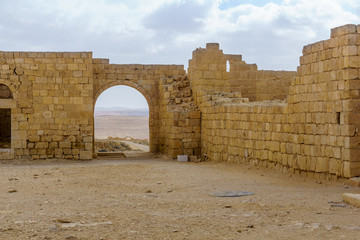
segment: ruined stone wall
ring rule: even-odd
[[[330,39],[305,46],[297,72],[258,70],[256,65],[244,62],[241,55],[224,54],[215,43],[207,44],[206,49],[196,49],[190,62],[188,76],[181,65],[128,65],[110,64],[108,59],[92,59],[92,53],[82,52],[63,53],[43,52],[0,52],[0,127],[2,140],[6,140],[9,132],[9,118],[11,122],[11,147],[0,146],[0,158],[5,159],[28,157],[33,159],[48,158],[91,159],[93,154],[94,128],[94,105],[101,93],[112,86],[123,85],[133,87],[143,94],[149,104],[150,116],[150,150],[175,157],[179,154],[196,155],[201,154],[212,161],[250,162],[289,171],[317,175],[350,177],[360,175],[360,139],[359,135],[360,103],[360,55],[360,25],[346,25],[332,30]]]
[[[292,80],[295,76],[295,72],[287,71],[278,71],[260,70],[254,69],[244,70],[243,68],[237,69],[235,65],[233,71],[233,65],[231,65],[230,77],[229,81],[230,85],[230,90],[231,88],[233,93],[237,91],[241,92],[242,96],[247,98],[251,101],[276,100],[286,100],[289,93],[289,88]]]
[[[359,159],[360,154],[359,133],[359,74],[360,60],[359,56],[360,26],[349,25],[333,29],[329,40],[319,42],[304,47],[301,65],[298,69],[297,78],[292,80],[287,101],[271,101],[249,102],[247,98],[226,94],[221,94],[209,91],[198,92],[198,101],[202,115],[201,133],[202,153],[211,160],[215,161],[250,162],[294,172],[303,172],[309,175],[320,175],[350,177],[360,175],[360,168]]]
[[[160,129],[159,134],[161,135],[160,144],[160,151],[174,158],[179,155],[199,156],[201,154],[200,143],[200,132],[201,116],[200,111],[194,102],[189,79],[185,76],[169,76],[162,79],[159,86],[160,106]]]
[[[196,101],[202,90],[212,90],[220,92],[239,92],[251,101],[272,100],[285,100],[289,92],[289,88],[291,81],[295,76],[296,72],[290,71],[274,71],[258,70],[257,64],[248,64],[242,60],[242,55],[237,55],[223,54],[223,51],[219,49],[219,43],[208,43],[205,49],[201,48],[196,49],[193,53],[193,57],[189,62],[189,76]]]
[[[202,153],[211,160],[216,161],[243,162],[251,162],[255,164],[261,164],[265,166],[287,163],[289,157],[286,151],[286,145],[289,141],[289,135],[291,131],[287,119],[286,104],[279,102],[273,102],[253,103],[247,102],[247,99],[243,99],[243,103],[230,103],[226,101],[222,103],[218,101],[212,101],[213,94],[207,95],[203,94],[203,99],[205,101],[201,104],[202,118],[201,141],[202,139]],[[242,102],[240,97],[236,102]]]
[[[175,106],[179,102],[182,107],[193,100],[192,93],[183,65],[167,65],[109,64],[109,59],[92,59],[92,53],[14,52],[1,52],[0,59],[0,86],[1,132],[2,140],[8,140],[10,131],[11,144],[0,144],[0,158],[5,159],[20,158],[43,159],[47,158],[92,159],[94,151],[94,107],[97,99],[103,91],[113,86],[122,85],[133,87],[143,94],[149,105],[150,151],[166,153],[172,156],[185,153],[189,154],[200,153],[200,126],[199,111],[194,104],[195,109],[173,109],[169,96],[176,96]],[[186,91],[180,91],[179,84],[175,84],[171,89],[165,86],[163,79],[174,78],[186,81]],[[8,127],[11,120],[11,128]],[[192,113],[197,110],[197,114]]]
[[[359,55],[360,33],[360,26],[352,25],[346,25],[332,30],[330,39],[305,46],[303,50],[303,55],[300,59],[301,64],[298,70],[298,76],[291,86],[288,100],[289,122],[294,133],[294,149],[298,148],[303,149],[301,153],[302,164],[315,161],[321,171],[348,177],[360,175],[359,132],[359,92],[360,88],[359,79],[360,59]],[[310,166],[306,169],[314,171]],[[293,153],[299,155],[298,151]]]
[[[144,96],[148,103],[149,109],[149,130],[150,152],[170,152],[168,143],[169,143],[167,132],[169,128],[167,123],[168,115],[168,110],[164,101],[163,93],[165,94],[162,87],[164,78],[172,78],[176,76],[180,77],[185,76],[185,71],[183,65],[152,65],[130,64],[109,64],[109,59],[93,59],[94,89],[94,106],[97,99],[103,91],[113,86],[122,85],[133,87],[137,90]]]
[[[29,157],[33,159],[44,158],[92,159],[93,116],[93,97],[92,54],[85,52],[64,53],[46,52],[0,52],[0,83],[9,87],[13,95],[13,100],[5,99],[0,99],[0,107],[8,106],[11,110],[11,149],[1,151],[0,158],[13,158]]]

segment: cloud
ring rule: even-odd
[[[354,9],[360,6],[359,1],[343,0],[285,0],[280,3],[273,3],[269,2],[263,5],[256,5],[247,0],[247,4],[229,5],[223,9],[219,7],[223,1],[219,1],[217,7],[212,9],[211,17],[205,20],[206,23],[207,35],[203,37],[204,41],[220,42],[225,52],[243,54],[245,61],[257,63],[259,68],[272,69],[280,69],[295,70],[300,56],[302,47],[307,44],[324,39],[329,38],[331,28],[345,24],[359,22],[360,18],[356,13]]]
[[[225,53],[243,54],[245,61],[258,64],[259,68],[268,69],[281,69],[296,70],[303,45],[329,38],[330,28],[349,23],[359,23],[360,2],[356,0],[278,0],[274,1],[242,0],[77,0],[32,0],[13,0],[0,2],[0,42],[2,50],[74,51],[94,51],[94,57],[106,57],[117,63],[186,64],[195,48],[205,46],[206,42],[219,42]]]
[[[157,31],[175,32],[182,33],[195,32],[201,30],[204,24],[201,20],[204,18],[208,17],[209,10],[211,6],[195,1],[186,1],[182,2],[173,2],[173,3],[164,5],[153,12],[143,20],[144,26],[150,29]]]

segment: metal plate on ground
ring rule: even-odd
[[[220,192],[216,192],[212,193],[213,196],[220,197],[238,197],[251,195],[255,194],[253,192],[239,191],[218,191]]]

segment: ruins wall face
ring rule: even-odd
[[[164,153],[174,158],[178,155],[201,156],[200,139],[201,135],[200,134],[201,114],[199,109],[195,103],[193,97],[189,79],[185,76],[178,76],[172,77],[168,76],[168,77],[163,78],[159,85],[160,107],[160,112],[159,116],[160,120],[160,127],[159,133],[161,137],[160,140],[160,152]]]
[[[201,138],[202,153],[212,161],[250,162],[294,172],[305,172],[311,175],[317,173],[346,177],[360,176],[359,111],[359,71],[360,59],[359,55],[360,31],[360,26],[347,25],[332,30],[330,39],[306,46],[304,48],[296,78],[291,73],[275,72],[271,74],[279,74],[278,80],[286,76],[290,78],[284,82],[292,81],[289,90],[289,94],[286,102],[274,101],[249,102],[249,98],[244,98],[244,94],[231,95],[214,91],[205,91],[198,89],[197,96],[199,106],[202,113]],[[211,82],[217,80],[204,78],[204,72],[200,73],[203,68],[197,64],[201,60],[190,60],[195,65],[188,68],[194,72],[189,72],[190,76],[195,74],[198,78],[194,77],[195,83],[207,82],[207,86],[211,86]],[[257,76],[256,70],[246,70],[239,74],[239,86],[243,81],[241,77],[250,73]],[[198,52],[216,55],[213,49],[195,50],[194,57],[200,56]],[[214,62],[208,64],[222,64],[219,57],[209,57]],[[225,87],[222,91],[228,92]]]
[[[33,159],[50,158],[92,159],[92,148],[93,120],[92,114],[93,104],[93,97],[92,54],[87,52],[61,53],[50,52],[46,53],[24,52],[0,52],[0,84],[6,85],[12,92],[14,99],[0,99],[0,108],[11,108],[11,149],[0,150],[0,158],[15,158],[30,157]]]
[[[98,97],[107,89],[114,86],[121,85],[129,86],[134,88],[140,92],[144,96],[148,103],[149,111],[149,130],[150,152],[164,152],[168,153],[173,152],[171,147],[167,145],[169,143],[168,139],[169,135],[167,133],[172,126],[165,123],[168,117],[167,114],[169,111],[164,100],[162,88],[162,83],[164,78],[168,77],[172,79],[175,76],[185,76],[185,71],[183,65],[151,65],[129,64],[109,64],[109,59],[93,59],[94,93],[94,107]]]
[[[133,87],[143,94],[149,105],[150,152],[163,152],[173,156],[177,154],[192,153],[196,147],[196,152],[200,154],[200,127],[195,128],[196,134],[185,125],[190,117],[190,109],[181,109],[184,123],[177,120],[178,115],[172,112],[180,110],[171,108],[167,97],[159,96],[159,91],[165,96],[163,80],[167,78],[185,79],[185,71],[183,65],[169,65],[109,64],[109,59],[92,59],[92,53],[12,52],[0,52],[0,111],[1,119],[0,123],[1,137],[0,142],[5,142],[11,139],[9,144],[0,144],[0,159],[23,158],[39,159],[52,158],[83,159],[92,159],[94,151],[94,109],[97,98],[107,89],[113,86],[122,85]],[[191,101],[191,90],[189,86],[190,94],[175,96],[180,104]],[[200,121],[198,116],[197,122],[199,126]],[[181,135],[186,132],[186,136]],[[183,141],[182,137],[187,137]]]
[[[201,48],[196,49],[193,53],[192,58],[189,62],[189,67],[188,72],[195,98],[196,100],[201,91],[199,90],[212,90],[220,92],[227,92],[240,93],[251,101],[274,100],[285,100],[289,92],[289,88],[291,81],[295,76],[296,72],[292,71],[272,71],[258,70],[257,64],[248,64],[242,60],[242,55],[237,55],[223,54],[223,51],[219,49],[219,43],[208,43],[205,49]]]
[[[294,172],[303,172],[309,175],[320,174],[331,176],[351,177],[360,175],[360,139],[359,135],[360,103],[359,67],[360,63],[360,25],[346,25],[332,30],[330,39],[305,46],[297,72],[258,70],[256,65],[244,62],[241,55],[224,54],[217,43],[208,43],[205,49],[201,48],[195,50],[189,64],[188,75],[180,65],[126,65],[110,64],[108,59],[93,59],[90,52],[55,53],[51,52],[0,52],[0,159],[25,158],[51,158],[92,159],[94,150],[94,107],[97,99],[104,90],[116,85],[126,85],[134,88],[143,94],[149,104],[150,116],[150,150],[175,157],[180,154],[195,155],[214,161],[247,162]]]

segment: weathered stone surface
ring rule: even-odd
[[[205,159],[216,161],[243,162],[312,175],[329,175],[349,178],[360,175],[360,146],[359,142],[360,94],[360,47],[358,26],[349,24],[332,30],[330,39],[305,46],[297,71],[272,71],[258,70],[256,64],[247,64],[240,55],[224,54],[218,43],[208,43],[205,49],[201,48],[194,50],[187,75],[182,65],[171,65],[109,64],[109,59],[93,59],[90,52],[55,53],[3,52],[0,56],[0,109],[10,109],[11,117],[0,117],[0,133],[10,132],[10,137],[0,139],[11,145],[11,154],[5,154],[12,158],[31,157],[35,159],[51,157],[71,159],[91,159],[93,148],[94,124],[93,111],[95,102],[102,92],[115,85],[125,85],[135,88],[143,94],[149,104],[150,150],[174,156],[184,154],[191,156],[203,155]]]
[[[189,76],[196,101],[201,111],[201,151],[209,160],[216,161],[244,162],[277,168],[291,169],[316,175],[329,174],[345,177],[351,177],[360,175],[360,146],[358,142],[359,122],[358,93],[360,86],[357,80],[360,65],[359,50],[359,42],[354,40],[359,38],[355,25],[347,25],[333,30],[331,39],[305,46],[296,77],[294,72],[258,71],[256,66],[250,66],[240,59],[234,59],[234,55],[224,55],[220,49],[210,45],[205,49],[198,49],[193,52],[193,58],[189,63]],[[221,68],[223,76],[219,81],[215,76]],[[230,71],[226,72],[226,61],[230,62]],[[274,101],[274,99],[286,99],[286,101]],[[244,96],[254,102],[248,102]],[[241,95],[233,94],[238,91]]]
[[[344,201],[356,207],[360,208],[360,194],[354,194],[348,193],[344,193],[342,196]]]

